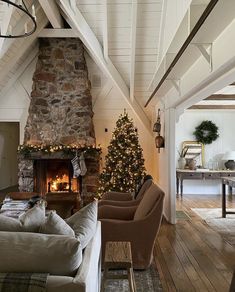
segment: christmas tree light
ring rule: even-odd
[[[105,159],[105,170],[101,173],[99,182],[100,186],[97,194],[101,197],[105,193],[111,190],[113,191],[130,192],[135,192],[145,174],[144,160],[143,158],[142,149],[140,146],[138,139],[138,134],[132,120],[129,117],[125,110],[124,114],[120,115],[119,119],[117,120],[110,144],[108,147],[108,152]]]

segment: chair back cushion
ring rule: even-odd
[[[141,187],[136,197],[136,200],[140,199],[145,193],[146,191],[153,183],[152,179],[149,179],[145,181]]]
[[[160,196],[163,192],[162,191],[157,185],[153,184],[147,189],[147,190],[143,198],[139,204],[134,216],[134,220],[137,220],[142,219],[148,215],[151,211],[155,205],[155,204],[158,200]]]

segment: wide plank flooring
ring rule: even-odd
[[[233,270],[235,269],[235,246],[231,245],[222,238],[221,235],[208,226],[204,221],[191,210],[191,208],[221,208],[221,196],[205,195],[184,195],[183,198],[177,198],[177,210],[181,210],[186,211],[190,218],[189,220],[182,219],[178,220],[176,225],[169,224],[165,221],[163,222],[155,245],[154,254],[154,262],[159,272],[164,291],[212,291],[225,292],[229,290]],[[227,197],[227,208],[235,208],[235,195]]]

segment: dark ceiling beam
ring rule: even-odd
[[[145,107],[147,107],[149,103],[157,92],[172,70],[186,49],[189,45],[196,34],[207,18],[219,0],[211,0],[204,11],[203,12],[201,16],[195,25],[185,41],[168,68],[160,81],[147,101],[145,105]]]
[[[203,110],[217,110],[232,109],[234,110],[235,109],[235,105],[194,105],[188,108],[190,110],[194,109]]]
[[[212,95],[204,99],[205,100],[219,100],[226,101],[226,100],[230,101],[235,100],[235,94],[228,95],[222,94],[214,94],[216,95]]]

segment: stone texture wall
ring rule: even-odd
[[[25,129],[24,144],[37,145],[45,144],[50,145],[89,146],[95,145],[95,136],[93,122],[92,99],[90,91],[90,82],[88,78],[88,73],[84,55],[84,50],[82,42],[76,38],[52,38],[48,39],[39,39],[39,54],[35,72],[33,78],[33,86],[31,94],[31,100],[29,108],[29,113]],[[34,191],[35,170],[34,169],[34,159],[49,159],[42,154],[37,153],[29,156],[19,155],[19,191]],[[97,157],[85,157],[86,165],[88,170],[82,181],[82,195],[84,203],[89,202],[96,192],[98,187],[99,166],[100,162],[98,155]],[[64,153],[54,153],[55,158],[65,159]],[[50,154],[50,159],[53,159],[53,154]],[[67,157],[68,160],[74,157]]]
[[[76,38],[51,38],[49,39],[39,39],[39,54],[35,72],[33,78],[33,87],[31,95],[31,102],[29,108],[29,114],[25,130],[24,143],[36,145],[41,144],[46,144],[53,145],[57,144],[68,145],[95,145],[95,136],[93,122],[92,99],[90,91],[90,83],[88,76],[87,68],[84,56],[84,50],[82,42]]]

